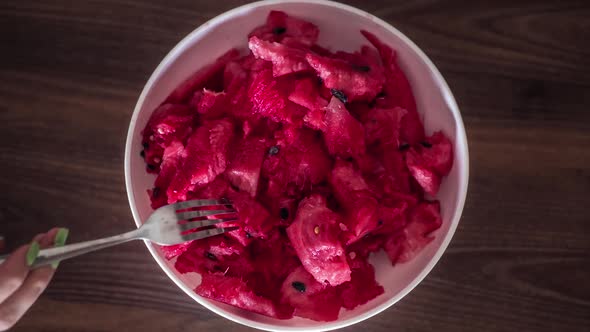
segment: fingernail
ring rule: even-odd
[[[67,238],[69,234],[69,229],[65,228],[60,228],[56,234],[54,241],[54,247],[60,247],[65,245]],[[56,269],[59,265],[59,261],[55,262],[51,264],[54,269]]]
[[[39,242],[35,241],[33,241],[30,246],[27,252],[26,257],[26,262],[28,266],[32,266],[34,263],[39,253],[40,249],[40,247]]]

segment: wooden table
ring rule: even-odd
[[[374,318],[345,330],[356,331],[586,331],[590,328],[590,86],[590,3],[586,1],[495,1],[492,7],[485,1],[378,1],[350,1],[350,3],[388,20],[417,43],[428,54],[447,79],[460,105],[468,134],[472,169],[469,192],[462,221],[449,249],[429,276],[398,304]],[[71,228],[71,241],[88,240],[96,235],[126,231],[132,224],[124,186],[123,157],[127,127],[138,96],[154,67],[181,38],[208,19],[242,3],[238,1],[109,1],[24,1],[10,0],[0,3],[0,163],[1,183],[0,232],[6,236],[9,249],[29,240],[32,235],[59,224]],[[163,274],[140,241],[63,263],[49,289],[13,331],[244,331],[248,329],[217,316],[192,301]]]

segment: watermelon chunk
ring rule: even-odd
[[[272,62],[273,66],[273,75],[275,77],[302,71],[311,70],[311,68],[305,59],[305,52],[299,49],[289,47],[279,43],[264,41],[254,36],[250,38],[248,45],[255,57]]]
[[[434,171],[436,173],[441,176],[447,175],[451,170],[453,161],[452,158],[452,142],[440,131],[435,133],[431,136],[426,138],[421,144],[414,147],[409,150],[408,153],[413,155],[419,160],[420,164],[423,164]]]
[[[318,74],[323,80],[326,87],[336,90],[341,92],[348,101],[371,101],[382,90],[385,79],[381,65],[375,61],[367,61],[365,65],[360,65],[352,63],[339,59],[324,57],[312,53],[308,53],[305,58],[309,64]]]
[[[406,115],[407,111],[398,107],[391,109],[383,109],[377,108],[370,110],[367,114],[364,124],[367,145],[371,145],[373,144],[380,145],[380,149],[397,149],[399,146],[399,134],[402,118]]]
[[[222,176],[218,176],[211,182],[207,184],[203,187],[199,187],[197,191],[189,192],[187,195],[187,199],[191,200],[194,199],[218,199],[226,197],[230,186],[226,179]]]
[[[326,109],[326,128],[324,132],[325,143],[331,155],[345,157],[354,157],[364,154],[366,149],[365,142],[365,135],[363,127],[346,109],[343,103],[337,97],[333,97]]]
[[[267,151],[267,144],[265,140],[252,137],[241,141],[236,150],[225,173],[227,178],[231,183],[232,185],[249,194],[253,197],[255,197],[258,189],[259,178],[263,160]]]
[[[297,40],[301,43],[307,45],[312,45],[316,43],[319,33],[318,27],[311,23],[288,15],[281,11],[271,11],[267,18],[266,24],[257,28],[249,34],[249,38],[255,36],[265,40],[267,40],[279,42],[286,37],[290,37]]]
[[[354,199],[349,195],[353,192],[360,191],[365,191],[370,189],[360,173],[351,162],[341,160],[337,160],[332,170],[330,178],[330,183],[337,199],[344,205],[354,205]]]
[[[157,172],[162,161],[164,149],[174,141],[184,142],[191,132],[195,119],[193,114],[189,107],[185,105],[173,104],[163,104],[155,110],[142,133],[143,138],[142,143],[144,147],[144,159],[148,165],[148,171]]]
[[[452,144],[448,138],[441,132],[437,132],[420,144],[409,149],[406,154],[406,164],[411,173],[414,178],[427,193],[434,195],[438,192],[441,178],[449,173],[452,167]]]
[[[191,272],[206,273],[210,271],[221,272],[229,276],[243,277],[251,273],[254,269],[247,252],[243,246],[236,241],[228,237],[212,237],[204,239],[190,242],[187,248],[179,255],[175,264],[175,268],[181,273],[187,273]]]
[[[441,177],[428,167],[421,163],[420,159],[416,155],[412,153],[408,153],[406,156],[406,162],[409,170],[413,177],[423,189],[427,193],[431,195],[435,195],[438,191],[441,181]]]
[[[378,203],[371,193],[367,184],[358,170],[349,162],[338,160],[332,170],[330,178],[330,183],[333,191],[342,208],[346,211],[345,223],[347,227],[347,231],[351,233],[347,238],[347,244],[354,242],[371,231],[378,227],[379,216],[378,213]]]
[[[345,283],[340,286],[341,290],[342,306],[347,309],[351,310],[360,305],[364,304],[380,295],[384,293],[384,288],[375,281],[375,274],[373,266],[359,256],[354,256],[354,259],[349,260],[351,268],[351,281]]]
[[[320,283],[308,272],[302,266],[293,270],[285,280],[282,286],[283,302],[287,303],[294,308],[294,315],[318,321],[333,321],[337,319],[342,304],[337,289],[325,285]]]
[[[429,234],[441,227],[442,223],[442,219],[440,215],[440,205],[438,201],[434,202],[423,202],[414,207],[410,213],[408,223],[401,233],[394,233],[388,240],[385,246],[388,255],[393,265],[397,262],[403,263],[408,261],[415,257],[424,247],[435,238]]]
[[[257,295],[253,291],[241,278],[231,277],[221,274],[203,274],[202,282],[194,291],[201,296],[237,307],[243,309],[271,317],[285,319],[290,318],[284,316],[271,300]]]
[[[229,103],[226,92],[216,92],[203,88],[202,90],[195,92],[191,101],[191,104],[200,116],[204,119],[217,119],[223,117],[227,111],[229,107]]]
[[[277,145],[273,148],[277,152],[268,154],[263,164],[263,174],[268,180],[268,184],[266,192],[266,196],[277,198],[283,196],[286,188],[289,188],[291,192],[296,191],[304,194],[310,192],[314,186],[326,180],[326,176],[332,166],[332,161],[326,156],[326,152],[321,145],[321,139],[312,131],[308,129],[302,129],[294,127],[287,127],[282,130],[276,132],[276,137]]]
[[[225,171],[227,162],[227,154],[228,146],[233,137],[233,126],[231,122],[227,120],[215,120],[204,124],[196,129],[189,139],[185,148],[182,162],[170,184],[167,190],[168,203],[172,203],[186,199],[187,192],[192,191],[198,185],[204,185],[214,180],[217,175]]]
[[[345,252],[338,240],[340,218],[337,214],[327,208],[325,198],[316,194],[304,199],[300,202],[295,220],[287,229],[288,236],[298,256],[306,270],[320,283],[326,282],[334,286],[350,280],[350,269],[346,261]]]
[[[247,192],[238,192],[231,190],[227,192],[227,196],[232,202],[238,212],[241,228],[248,234],[246,238],[256,237],[265,238],[274,225],[267,210],[258,202],[251,197]],[[231,232],[230,235],[234,235],[238,232]]]
[[[282,295],[281,288],[284,280],[292,271],[301,265],[294,250],[289,244],[286,234],[278,229],[274,229],[267,238],[255,241],[251,244],[250,248],[251,256],[255,258],[253,262],[255,269],[254,274],[249,278],[248,283],[256,293],[270,299],[281,307],[284,307],[285,312],[293,312],[293,308],[287,304],[282,303]]]
[[[162,162],[160,166],[160,171],[156,179],[154,188],[149,191],[151,199],[151,205],[153,209],[159,208],[167,203],[167,196],[166,192],[168,187],[176,174],[182,160],[184,151],[184,145],[178,141],[174,141],[165,148],[162,158]]]
[[[394,196],[397,199],[409,200],[409,202],[415,202],[416,198],[410,194],[411,190],[409,178],[410,174],[408,170],[404,159],[404,155],[396,149],[388,148],[380,149],[378,156],[370,154],[365,155],[361,158],[356,160],[363,171],[363,176],[368,185],[371,192],[377,197],[381,199]]]
[[[290,82],[286,79],[278,80],[274,78],[270,70],[263,70],[255,75],[248,91],[248,95],[253,105],[253,111],[254,113],[271,119],[276,122],[295,123],[302,119],[305,112],[301,107],[289,101],[287,97],[291,89],[289,86]]]
[[[385,82],[383,88],[384,97],[377,99],[378,105],[385,108],[400,107],[408,111],[402,120],[400,131],[401,140],[410,144],[415,144],[421,141],[424,137],[424,129],[417,110],[416,103],[410,84],[405,74],[397,64],[396,55],[395,51],[390,47],[382,42],[372,33],[363,30],[361,32],[374,47],[378,50],[385,69]]]
[[[303,119],[305,124],[312,129],[322,130],[326,130],[325,117],[326,111],[325,109],[328,103],[320,94],[317,79],[307,77],[297,81],[293,92],[289,95],[288,99],[293,102],[308,109],[308,110]]]
[[[203,68],[190,76],[173,91],[166,99],[166,103],[179,103],[186,102],[189,97],[198,89],[205,87],[205,84],[211,80],[216,75],[222,75],[225,65],[229,62],[238,58],[240,54],[237,49],[231,49],[218,58],[214,63]]]

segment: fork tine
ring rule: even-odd
[[[229,227],[227,228],[214,228],[200,231],[193,233],[188,234],[186,235],[182,235],[182,239],[185,241],[189,241],[201,239],[221,234],[232,231],[238,229],[238,227]]]
[[[214,225],[219,223],[238,220],[238,218],[227,218],[223,219],[211,219],[196,221],[178,225],[182,232],[202,227]]]
[[[232,203],[227,199],[215,200],[199,199],[201,200],[193,200],[181,202],[170,205],[170,206],[174,208],[174,210],[180,210],[197,207],[216,205],[227,205]]]
[[[236,213],[236,209],[231,209],[229,210],[208,210],[190,211],[177,213],[176,216],[178,220],[189,220],[194,218],[214,215],[223,214],[227,214]]]

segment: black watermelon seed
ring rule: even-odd
[[[280,209],[280,216],[282,220],[287,220],[289,217],[289,210],[286,208],[284,207]]]
[[[252,236],[250,233],[246,232],[246,238],[251,238]]]
[[[383,225],[383,223],[384,223],[382,219],[379,219],[377,223],[379,226]]]
[[[280,147],[278,146],[272,146],[269,150],[268,154],[270,155],[268,156],[272,156],[278,154],[280,150]]]
[[[323,83],[323,79],[321,77],[317,77],[317,79],[318,85],[322,85]]]
[[[427,148],[431,148],[432,146],[431,144],[425,141],[422,141],[420,144],[425,147]]]
[[[399,151],[405,151],[409,149],[410,147],[410,145],[406,143],[404,143],[399,146]]]
[[[298,291],[298,292],[303,293],[306,291],[306,287],[304,283],[297,281],[293,282],[292,283],[292,287]]]
[[[333,96],[339,99],[342,103],[346,103],[347,102],[347,98],[345,94],[341,91],[336,89],[331,89],[331,92]]]
[[[143,150],[140,152],[140,156],[143,158],[145,158],[145,150]]]
[[[287,29],[284,27],[277,27],[273,29],[273,33],[276,35],[280,35],[285,33]]]
[[[376,96],[376,98],[382,98],[386,96],[386,95],[385,91],[383,91],[379,92]]]
[[[159,196],[160,192],[160,188],[158,187],[154,187],[152,190],[152,196],[155,198]]]
[[[156,168],[156,166],[151,164],[147,164],[147,168],[150,170],[155,170]]]
[[[143,149],[148,149],[149,147],[149,143],[147,142],[145,142],[141,145],[145,148]]]
[[[368,72],[370,71],[370,67],[369,66],[359,65],[353,65],[353,68],[358,71],[363,72]]]
[[[210,252],[206,252],[206,257],[211,260],[213,261],[217,261],[217,257],[211,253]]]

